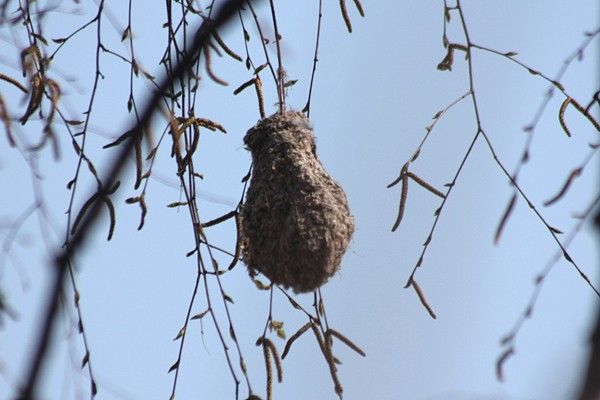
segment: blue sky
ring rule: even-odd
[[[498,245],[494,245],[494,232],[513,191],[482,140],[478,141],[444,209],[417,278],[438,319],[431,319],[413,291],[403,288],[417,260],[441,200],[412,183],[402,226],[392,234],[401,189],[386,189],[419,144],[435,114],[468,91],[467,65],[458,51],[451,73],[435,69],[446,53],[442,45],[443,2],[392,2],[386,5],[364,1],[365,19],[347,2],[354,33],[347,33],[337,2],[324,3],[322,34],[311,112],[320,158],[329,173],[343,185],[356,221],[356,232],[340,271],[322,290],[330,326],[352,339],[368,354],[364,359],[340,343],[334,346],[345,399],[571,399],[582,375],[593,313],[599,301],[570,264],[559,260],[547,278],[533,312],[516,339],[516,354],[505,363],[505,383],[495,379],[495,364],[503,349],[499,342],[520,317],[534,289],[534,279],[558,250],[550,235],[523,201],[518,203]],[[181,199],[175,165],[165,148],[155,167],[147,195],[149,211],[144,229],[138,233],[138,208],[123,201],[134,195],[131,167],[118,193],[117,226],[113,241],[106,242],[107,216],[76,261],[81,307],[100,399],[168,399],[174,376],[166,373],[177,357],[179,343],[173,340],[183,324],[195,281],[195,261],[185,256],[194,246],[187,211],[165,207]],[[64,187],[72,177],[75,157],[67,134],[60,138],[62,157],[56,162],[46,150],[37,157],[49,221],[32,216],[24,225],[0,272],[2,293],[20,316],[17,320],[5,319],[0,338],[0,398],[11,398],[21,378],[45,301],[50,255],[62,241],[69,192]],[[565,60],[584,40],[584,32],[598,29],[598,2],[584,0],[575,4],[513,1],[496,4],[463,0],[462,5],[472,42],[502,52],[517,51],[516,59],[552,78]],[[229,211],[237,204],[250,160],[241,138],[260,118],[252,89],[232,97],[233,89],[252,77],[241,62],[214,58],[213,70],[231,86],[222,87],[210,82],[203,69],[196,113],[223,124],[229,133],[203,133],[194,165],[206,177],[199,185],[201,216],[206,221]],[[565,115],[574,137],[567,138],[558,123],[558,110],[564,98],[555,93],[537,126],[530,158],[520,177],[521,186],[550,224],[568,233],[577,222],[572,215],[583,210],[597,194],[597,157],[593,159],[565,197],[553,207],[543,207],[588,153],[587,143],[599,141],[594,128],[570,108]],[[531,122],[550,85],[503,57],[476,50],[472,61],[481,122],[504,166],[513,172],[527,137],[522,128]],[[234,399],[233,383],[212,323],[190,321],[176,398]],[[451,181],[477,129],[469,97],[456,105],[439,121],[411,170],[438,188]],[[318,3],[276,2],[284,63],[289,77],[300,81],[288,91],[288,107],[301,110],[306,102],[312,64]],[[255,289],[242,264],[222,278],[233,303],[230,307],[254,391],[264,398],[264,360],[255,340],[261,335],[268,314],[269,294]],[[126,111],[129,67],[108,55],[103,55],[103,74],[87,145],[98,168],[106,167],[116,152],[100,148],[124,132],[133,119]],[[44,379],[43,399],[89,399],[87,370],[79,369],[84,350],[71,306],[58,324]],[[336,398],[326,363],[309,333],[297,340],[283,364],[284,382],[273,386],[275,399]],[[91,29],[63,48],[51,66],[56,78],[75,82],[64,86],[64,110],[74,119],[80,119],[90,92],[94,47],[80,47],[96,37]],[[1,241],[6,242],[6,226],[33,201],[32,177],[22,155],[8,147],[3,134],[0,138],[0,182],[11,190],[0,198]],[[163,7],[134,2],[133,29],[138,60],[151,75],[162,76],[158,63],[165,40]],[[597,87],[598,38],[579,61],[573,63],[561,81],[570,95],[586,104]],[[593,282],[598,282],[598,256],[591,227],[586,224],[568,251]],[[64,1],[60,12],[47,17],[47,38],[64,37],[88,18],[69,12],[79,6]],[[106,3],[117,30],[105,19],[105,41],[113,50],[128,54],[119,37],[127,24],[125,4]],[[1,32],[0,72],[20,78],[16,61],[22,41],[5,28]],[[283,321],[288,338],[307,321],[280,293],[274,292],[273,319]],[[233,250],[234,239],[232,222],[207,231],[212,244]],[[234,51],[243,54],[243,37],[237,23],[221,34]],[[266,114],[276,112],[274,85],[264,73]],[[448,30],[449,41],[463,43],[454,12]],[[20,93],[2,81],[0,91],[19,105]],[[256,8],[268,36],[269,12],[264,1]],[[30,140],[39,128],[34,122],[14,131]],[[83,180],[77,202],[82,205],[95,183]],[[150,86],[137,80],[135,90],[140,99],[149,94]],[[312,295],[293,297],[309,309]],[[194,314],[206,308],[201,297],[193,307]],[[282,353],[285,342],[272,334],[271,338]],[[41,236],[39,225],[48,227],[51,233]],[[260,61],[260,48],[252,48]],[[94,12],[82,6],[85,16]]]

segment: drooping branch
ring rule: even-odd
[[[596,317],[597,321],[591,339],[591,349],[589,361],[587,368],[587,372],[581,391],[579,398],[579,400],[592,400],[600,398],[600,308],[597,308]],[[600,231],[600,210],[598,210],[594,221],[597,235]]]
[[[39,380],[39,376],[47,353],[51,333],[57,311],[61,291],[68,264],[73,255],[79,252],[89,234],[95,227],[103,202],[95,202],[83,218],[77,233],[73,236],[70,244],[59,252],[54,261],[55,270],[50,285],[50,291],[45,312],[37,341],[33,346],[29,368],[25,376],[24,385],[18,398],[20,400],[29,400],[34,398]],[[163,93],[167,92],[172,82],[178,79],[190,70],[193,63],[199,52],[208,42],[216,29],[224,25],[238,10],[245,1],[239,0],[230,0],[225,2],[209,23],[203,23],[197,31],[190,47],[172,75],[163,77],[159,86],[160,88],[150,99],[143,109],[139,121],[133,130],[134,133],[121,148],[120,152],[115,157],[107,175],[102,181],[105,182],[104,188],[111,188],[118,179],[136,142],[136,138],[142,136],[143,131],[150,123]],[[108,196],[108,192],[100,195]]]

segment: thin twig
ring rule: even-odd
[[[307,117],[310,117],[310,105],[312,96],[314,81],[318,59],[318,55],[320,39],[321,30],[322,12],[322,0],[319,0],[319,5],[317,25],[317,29],[315,43],[315,48],[313,60],[313,64],[310,81],[309,88],[308,98],[305,106],[303,111],[307,113]]]
[[[277,74],[277,90],[279,101],[279,113],[283,115],[286,109],[285,102],[285,93],[284,89],[285,79],[286,74],[282,62],[282,56],[281,52],[280,43],[281,37],[278,28],[275,9],[273,0],[269,0],[273,24],[277,54],[278,65]]]
[[[80,249],[92,228],[96,225],[97,216],[99,215],[101,206],[100,202],[96,202],[87,214],[77,234],[72,237],[70,245],[58,253],[55,259],[56,272],[52,278],[49,287],[49,295],[38,336],[38,340],[33,346],[32,356],[28,370],[25,376],[23,388],[19,396],[20,400],[29,400],[33,398],[38,384],[38,377],[44,361],[50,339],[50,335],[58,307],[59,296],[68,262]],[[161,92],[166,92],[172,81],[183,75],[189,68],[198,51],[209,39],[212,32],[206,23],[199,28],[193,44],[182,60],[177,66],[172,76],[164,78],[160,83]],[[113,186],[126,162],[135,141],[130,139],[122,148],[120,152],[115,158],[104,181],[107,187]],[[135,128],[136,135],[142,135],[142,128],[148,125],[160,100],[160,95],[154,95],[148,102],[144,108],[139,122]],[[220,9],[218,14],[214,19],[214,27],[222,26],[242,4],[243,0],[228,0]]]

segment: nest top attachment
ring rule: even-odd
[[[252,177],[241,213],[242,258],[252,276],[259,272],[265,275],[275,284],[292,289],[297,293],[315,291],[339,270],[340,264],[354,231],[354,221],[349,209],[346,196],[340,185],[327,174],[317,157],[315,137],[308,119],[299,111],[289,111],[282,114],[275,114],[258,122],[244,137],[244,142],[251,152],[253,161]]]

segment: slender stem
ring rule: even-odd
[[[314,81],[318,59],[318,52],[320,40],[321,25],[322,17],[322,0],[319,0],[319,8],[317,28],[315,47],[314,57],[310,83],[309,88],[308,99],[303,111],[307,112],[307,117],[310,117],[310,106],[312,95]]]
[[[29,367],[22,390],[18,397],[19,400],[30,400],[34,398],[39,381],[39,376],[46,357],[52,329],[58,309],[58,305],[63,282],[69,261],[82,247],[91,231],[95,227],[100,210],[104,203],[96,201],[85,216],[80,228],[71,240],[71,244],[60,251],[56,257],[54,263],[55,271],[51,279],[49,295],[39,331],[37,342],[32,345],[33,350]],[[243,0],[230,0],[222,6],[211,24],[203,23],[198,30],[192,45],[174,71],[173,75],[163,77],[160,86],[161,90],[155,93],[143,109],[140,120],[133,129],[134,133],[130,139],[124,144],[120,152],[115,158],[104,182],[107,189],[113,187],[125,165],[137,137],[141,135],[145,126],[149,125],[155,110],[161,98],[160,94],[166,92],[172,81],[183,75],[192,65],[194,59],[198,52],[209,40],[213,29],[224,24],[243,4]],[[95,187],[93,192],[99,191]],[[101,191],[106,192],[105,188]]]
[[[279,101],[279,110],[280,114],[285,113],[285,91],[284,93],[285,76],[286,74],[282,64],[281,52],[280,43],[280,36],[277,24],[276,14],[273,0],[269,0],[273,22],[274,31],[275,33],[275,40],[277,51],[278,64],[277,77],[277,90]]]

